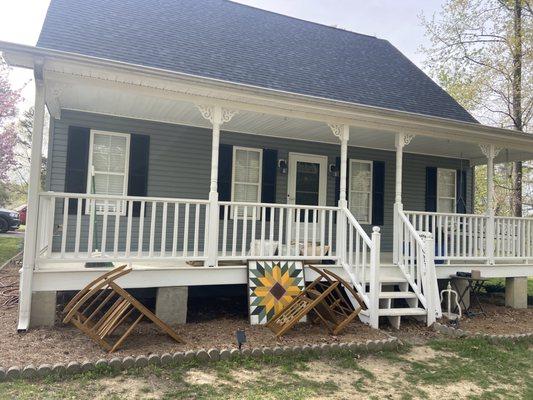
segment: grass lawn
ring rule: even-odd
[[[0,237],[0,266],[5,262],[15,255],[21,251],[22,238],[16,237],[11,238],[9,237]]]
[[[506,342],[492,344],[482,339],[441,339],[428,342],[425,346],[403,348],[400,352],[389,351],[376,354],[359,356],[347,351],[339,351],[328,356],[296,355],[281,357],[245,358],[208,364],[189,362],[161,367],[153,366],[120,373],[105,369],[62,380],[56,377],[40,381],[19,381],[0,384],[0,399],[7,399],[129,399],[292,399],[416,399],[520,399],[533,398],[533,352],[530,344]]]

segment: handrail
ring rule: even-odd
[[[166,202],[170,203],[177,202],[185,202],[197,204],[209,204],[209,200],[184,198],[160,197],[138,196],[110,195],[107,195],[84,193],[56,192],[44,191],[39,193],[39,197],[49,197],[62,198],[67,197],[73,199],[95,199],[123,201],[147,201]]]
[[[380,235],[378,227],[374,227],[371,239],[366,233],[347,207],[341,207],[337,224],[339,225],[338,234],[338,246],[340,253],[340,262],[355,288],[362,298],[368,309],[369,323],[374,328],[378,328],[379,322],[380,260]],[[369,288],[367,291],[367,282]]]
[[[354,226],[365,242],[369,247],[372,247],[372,241],[371,239],[358,222],[348,208],[344,208],[343,210],[345,215],[350,223]]]
[[[404,212],[401,208],[396,208],[395,212],[398,222],[398,231],[395,237],[398,243],[394,243],[399,255],[397,262],[400,269],[417,296],[418,299],[427,312],[427,322],[428,326],[435,322],[437,316],[441,316],[440,303],[438,295],[437,281],[435,267],[435,255],[434,250],[435,242],[431,232],[417,231],[407,216],[408,212]],[[424,215],[435,215],[430,213]]]
[[[281,208],[304,209],[321,210],[325,210],[329,211],[330,210],[334,211],[339,209],[339,207],[329,206],[300,205],[300,204],[263,203],[245,202],[223,201],[219,201],[219,205],[224,206],[224,205],[245,207],[243,206],[254,207],[270,207]]]

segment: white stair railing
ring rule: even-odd
[[[340,261],[356,290],[360,294],[368,309],[370,324],[373,328],[378,328],[379,312],[380,272],[380,231],[379,227],[374,227],[373,232],[370,238],[349,210],[346,207],[339,210],[341,217],[338,222],[340,225],[338,242],[343,244],[340,256]]]
[[[435,267],[435,241],[431,232],[418,232],[402,210],[396,209],[397,214],[398,230],[396,233],[396,248],[398,256],[398,265],[404,276],[408,282],[422,305],[427,311],[427,322],[428,326],[432,325],[441,314],[438,288]]]

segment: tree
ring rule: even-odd
[[[427,20],[423,15],[421,19],[431,43],[431,47],[423,49],[427,55],[426,65],[439,83],[467,109],[482,122],[525,132],[529,132],[533,114],[533,12],[530,0],[447,0],[439,15]],[[499,173],[510,172],[510,179],[500,179],[497,184],[501,190],[509,193],[509,208],[515,216],[522,216],[522,196],[531,193],[529,188],[523,194],[523,162],[513,162],[511,168],[499,168]],[[531,198],[523,203],[530,204]],[[526,170],[531,174],[529,165]]]
[[[32,107],[24,112],[15,125],[16,137],[16,144],[14,154],[16,162],[16,169],[17,181],[19,181],[22,188],[26,191],[28,184],[29,174],[31,163],[31,147],[33,130],[34,108]],[[44,185],[46,174],[46,167],[47,159],[43,154],[41,165],[41,185]],[[48,115],[46,112],[44,126],[48,126]]]
[[[15,128],[13,121],[17,114],[17,104],[20,99],[20,91],[13,89],[9,81],[9,71],[5,63],[0,58],[0,182],[5,182],[8,178],[8,173],[16,165],[15,155],[16,137]]]

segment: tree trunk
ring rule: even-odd
[[[515,0],[513,11],[513,29],[514,33],[513,38],[513,71],[512,94],[512,109],[514,126],[516,130],[523,131],[522,108],[522,60],[523,56],[522,41],[523,36],[522,27],[522,0]],[[512,163],[512,172],[513,190],[511,198],[511,209],[514,216],[522,217],[522,161]]]

